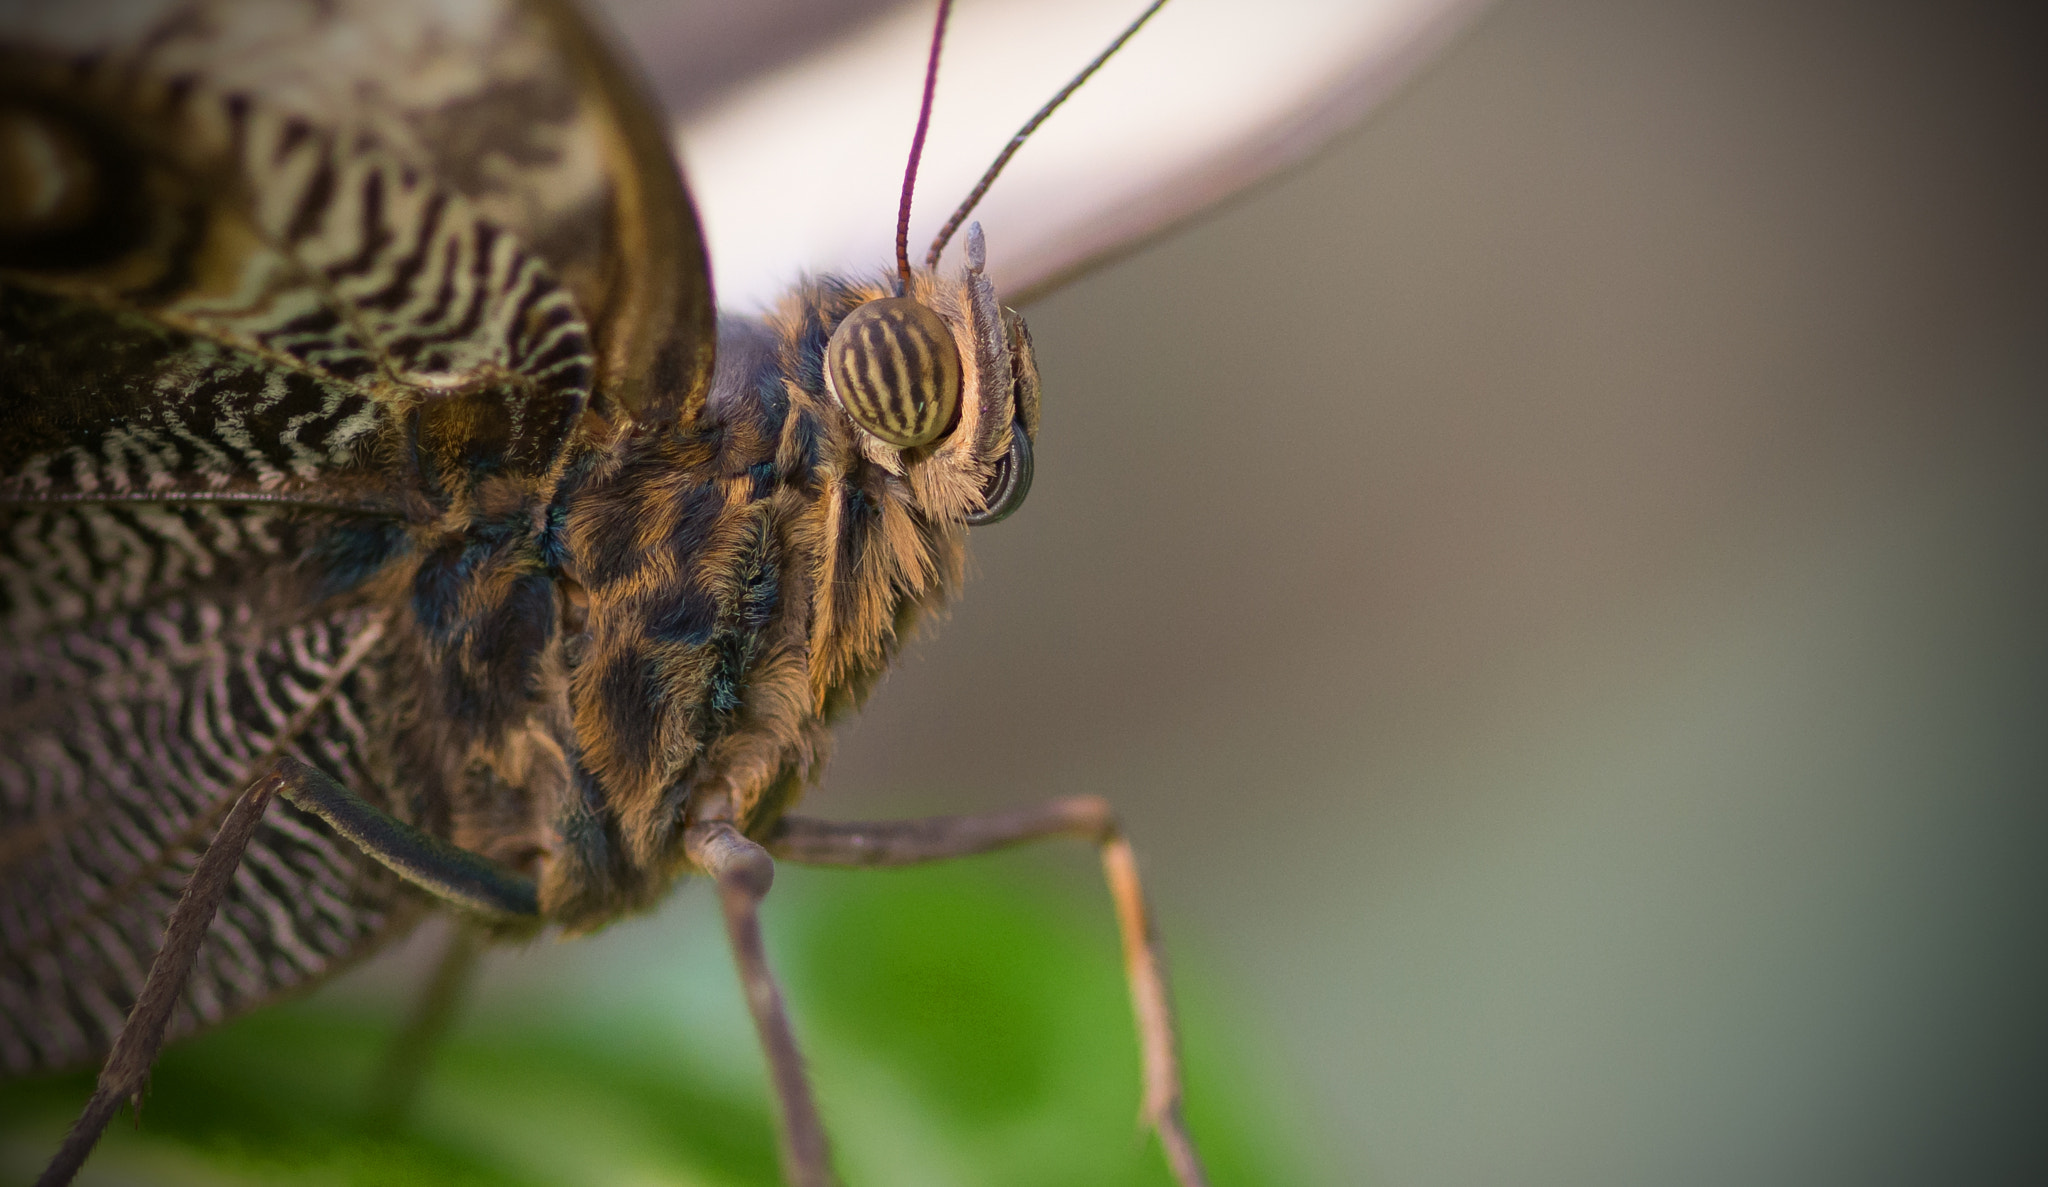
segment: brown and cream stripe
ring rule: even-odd
[[[931,309],[912,298],[896,297],[870,301],[855,309],[833,333],[827,349],[827,369],[835,393],[848,414],[867,431],[895,446],[910,447],[931,443],[951,428],[960,404],[961,366],[951,329]]]

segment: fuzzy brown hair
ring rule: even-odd
[[[801,284],[770,317],[732,331],[754,335],[763,347],[747,374],[728,368],[700,416],[654,431],[592,415],[555,503],[562,521],[559,595],[572,623],[561,645],[573,774],[555,798],[557,817],[541,872],[543,913],[573,928],[652,902],[686,865],[679,839],[694,806],[718,803],[750,832],[761,834],[821,770],[830,721],[862,701],[918,619],[942,603],[962,575],[966,529],[1018,425],[1036,428],[1037,381],[1021,319],[997,310],[985,278],[971,271],[955,281],[920,273],[910,290],[952,329],[962,362],[962,405],[951,432],[927,446],[900,449],[867,432],[839,405],[821,361],[831,330],[863,301],[891,295],[883,285],[814,280]]]

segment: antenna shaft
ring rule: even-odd
[[[932,38],[919,115],[907,164],[901,194],[896,231],[897,296],[906,295],[912,276],[907,247],[908,228],[915,180],[930,121],[942,43],[953,0],[940,0]]]
[[[1167,0],[1153,0],[1133,22],[1105,49],[1034,114],[1011,139],[942,228],[928,251],[924,266],[934,269],[944,248],[984,195],[1003,168],[1031,134],[1072,94],[1134,35],[1164,4]],[[905,218],[899,225],[898,247],[900,267],[908,269],[903,262],[907,229],[908,191],[907,183],[904,201]],[[922,122],[918,138],[921,145]],[[928,81],[927,108],[929,104],[929,85]]]

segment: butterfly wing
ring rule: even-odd
[[[196,855],[236,793],[283,752],[317,765],[396,814],[446,832],[451,795],[394,752],[396,737],[461,736],[460,712],[420,694],[423,661],[409,602],[421,540],[492,486],[543,489],[578,418],[698,400],[710,362],[710,293],[687,197],[651,114],[567,7],[494,5],[147,3],[29,8],[10,15],[0,71],[0,138],[7,139],[0,248],[0,721],[0,1070],[19,1072],[94,1060],[120,1026]],[[223,1018],[357,957],[419,908],[410,893],[311,818],[279,804],[264,823],[200,954],[172,1032]]]

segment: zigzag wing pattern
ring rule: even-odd
[[[0,452],[18,493],[138,493],[251,484],[264,490],[327,481],[331,472],[376,466],[375,447],[399,448],[402,434],[461,425],[468,470],[544,473],[588,398],[591,345],[574,301],[541,259],[365,131],[328,129],[239,94],[214,92],[192,76],[157,77],[128,59],[56,64],[17,48],[0,53],[18,111],[53,161],[41,188],[92,190],[59,233],[0,254],[0,282],[11,286],[9,369],[23,373],[12,394],[27,423],[0,428]],[[90,386],[75,381],[79,362],[94,376]]]
[[[10,509],[0,516],[6,546],[0,553],[0,834],[0,1067],[12,1073],[89,1061],[105,1051],[140,988],[170,907],[229,802],[281,750],[317,764],[373,797],[383,798],[375,767],[381,610],[361,603],[311,615],[284,589],[296,583],[298,559],[330,525],[281,508],[144,504]],[[403,912],[394,880],[319,824],[280,803],[259,831],[202,951],[172,1029],[179,1032],[228,1016],[348,959]]]
[[[418,704],[418,644],[402,638],[411,570],[461,522],[486,482],[540,493],[588,396],[592,349],[576,303],[538,256],[364,126],[327,124],[136,54],[66,55],[0,41],[0,134],[29,137],[32,191],[57,197],[0,230],[0,671],[0,1073],[73,1065],[101,1058],[139,989],[173,901],[231,800],[282,751],[325,769],[363,796],[415,818],[421,788],[392,786],[396,706]],[[415,896],[316,821],[280,803],[271,809],[208,936],[172,1024],[173,1034],[222,1019],[363,954],[421,906]]]

